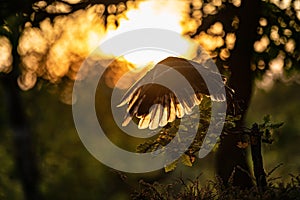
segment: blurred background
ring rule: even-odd
[[[229,77],[234,76],[234,63],[229,57],[243,55],[235,52],[235,45],[242,44],[237,38],[247,41],[248,37],[237,31],[243,26],[240,21],[243,16],[240,11],[252,1],[191,0],[181,1],[123,1],[119,0],[103,1],[66,0],[58,1],[38,1],[28,0],[21,4],[17,1],[1,1],[0,62],[0,131],[0,199],[27,199],[31,193],[40,195],[35,199],[129,199],[132,192],[139,189],[139,180],[154,181],[169,183],[180,177],[192,179],[201,174],[200,178],[203,184],[208,180],[215,178],[215,151],[202,159],[197,159],[192,167],[180,165],[173,171],[167,173],[163,170],[142,174],[133,174],[118,172],[102,164],[91,155],[82,144],[75,128],[72,115],[72,88],[75,79],[85,77],[76,77],[76,73],[84,60],[96,46],[109,37],[135,28],[152,27],[169,29],[181,34],[183,42],[190,44],[189,38],[196,42],[209,52],[223,74]],[[300,143],[300,100],[299,50],[300,38],[300,0],[273,1],[253,1],[261,4],[255,36],[251,45],[251,54],[249,66],[245,71],[250,74],[249,85],[252,89],[249,100],[250,104],[245,115],[245,123],[249,128],[254,122],[261,123],[265,115],[270,114],[274,122],[284,122],[284,126],[274,135],[274,144],[263,144],[263,155],[265,170],[269,172],[281,163],[283,164],[271,176],[275,178],[280,176],[283,181],[289,180],[289,174],[300,174],[300,155],[298,147]],[[120,134],[118,129],[110,124],[109,111],[100,108],[110,108],[108,96],[122,74],[130,70],[140,72],[159,61],[162,57],[143,55],[133,56],[119,58],[106,70],[104,80],[105,84],[104,89],[98,98],[96,107],[101,114],[99,120],[109,128],[109,136],[113,141],[134,150],[138,143]],[[94,56],[103,62],[114,56],[114,52],[109,52],[104,48]],[[137,79],[131,78],[117,87],[121,90],[128,88]],[[188,48],[181,56],[191,59],[196,55]],[[221,15],[226,16],[224,21],[220,20]]]

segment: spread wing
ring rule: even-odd
[[[180,58],[174,57],[168,57],[160,62],[144,76],[139,80],[126,92],[118,106],[122,106],[127,105],[126,113],[122,125],[125,126],[135,117],[139,119],[138,128],[143,129],[147,128],[152,129],[165,126],[168,122],[172,122],[177,118],[175,117],[182,118],[185,114],[190,115],[194,107],[200,104],[204,95],[210,96],[212,101],[225,101],[226,97],[223,93],[224,81],[220,76],[220,75],[197,63]],[[175,70],[179,73],[187,80],[192,89],[192,91],[185,87],[179,79],[172,72]],[[163,82],[167,81],[171,88],[176,88],[176,95],[168,88],[159,83]],[[207,81],[215,90],[210,94],[206,85]],[[233,92],[230,88],[226,87],[227,93],[232,95]],[[204,82],[203,76],[208,77]],[[198,69],[201,73],[199,75]]]

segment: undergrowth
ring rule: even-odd
[[[234,199],[253,200],[300,200],[300,175],[290,175],[290,180],[286,183],[276,180],[269,181],[267,186],[262,193],[255,186],[251,188],[247,189],[242,189],[238,187],[230,185],[225,187],[219,179],[209,181],[204,184],[200,183],[199,176],[194,180],[184,180],[183,178],[179,178],[170,184],[162,184],[157,182],[151,183],[146,182],[142,180],[139,183],[139,189],[135,191],[130,195],[133,200],[230,200]]]

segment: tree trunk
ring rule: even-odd
[[[17,86],[16,79],[13,78],[12,74],[8,75],[5,75],[5,77],[1,77],[2,84],[4,87],[7,107],[7,111],[9,115],[9,119],[11,127],[13,132],[14,148],[15,162],[16,168],[20,177],[22,184],[25,197],[29,200],[35,200],[40,199],[37,194],[38,194],[37,184],[38,180],[38,173],[34,151],[31,132],[30,133],[29,128],[22,105],[19,92]]]
[[[251,131],[250,139],[251,143],[251,152],[254,170],[254,174],[256,179],[256,183],[258,188],[260,192],[263,192],[267,186],[266,175],[263,165],[263,161],[261,151],[261,132],[260,132],[257,124],[255,123],[252,128]]]
[[[255,41],[257,33],[256,34],[260,13],[259,7],[260,3],[260,0],[244,0],[241,5],[237,14],[239,21],[239,27],[236,33],[236,41],[234,50],[231,53],[229,60],[229,65],[231,69],[230,86],[236,91],[236,100],[240,102],[242,119],[237,123],[237,130],[242,126],[252,93],[253,79],[253,74],[251,70],[251,59],[253,51],[253,45]],[[252,180],[249,176],[249,166],[246,159],[246,150],[237,147],[237,143],[240,139],[235,135],[226,135],[221,140],[221,144],[216,156],[216,163],[217,173],[225,185],[235,169],[235,173],[233,176],[233,185],[239,186],[243,188],[254,186]],[[245,169],[241,171],[239,168]]]
[[[0,80],[3,86],[5,94],[6,105],[10,123],[13,134],[15,163],[18,174],[22,183],[25,199],[30,200],[40,200],[41,198],[39,194],[38,187],[38,181],[39,175],[36,161],[36,157],[35,152],[33,146],[33,139],[29,124],[27,120],[25,112],[22,104],[22,100],[20,94],[20,90],[17,84],[17,78],[19,73],[19,69],[20,59],[17,50],[19,40],[20,32],[20,27],[24,19],[22,17],[18,18],[16,17],[10,25],[10,30],[11,28],[13,34],[10,35],[10,41],[12,42],[13,50],[12,48],[13,62],[13,67],[12,71],[8,74],[0,74]],[[31,3],[26,8],[31,10]]]

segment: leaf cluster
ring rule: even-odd
[[[226,116],[221,115],[217,119],[213,119],[211,115],[211,102],[208,97],[204,97],[203,102],[196,108],[200,110],[200,120],[197,111],[190,115],[181,119],[177,119],[173,122],[162,128],[156,138],[148,140],[137,147],[137,152],[142,153],[153,152],[161,148],[165,150],[173,158],[169,165],[165,166],[165,172],[173,171],[179,163],[183,164],[190,167],[192,166],[200,149],[217,150],[220,137],[216,134],[207,135],[207,131],[210,124],[215,120],[218,121]],[[235,125],[241,118],[240,114],[237,116],[227,115],[225,119],[224,127],[221,136],[223,135],[234,134],[242,136],[240,142],[236,145],[240,148],[247,148],[250,143],[250,139],[251,134],[260,134],[262,142],[270,144],[274,141],[274,134],[277,129],[281,127],[284,123],[272,123],[270,115],[266,115],[263,119],[263,123],[257,125],[258,128],[256,133],[253,128],[241,127],[243,128],[239,128]],[[184,148],[182,144],[186,144],[191,143],[187,150],[186,149],[180,158],[175,157],[177,152]],[[176,144],[176,148],[168,148],[168,144],[172,141]],[[196,131],[196,135],[193,139],[190,133]],[[219,124],[220,126],[224,124]]]
[[[237,132],[239,132],[244,135],[243,140],[238,143],[237,146],[240,148],[247,148],[251,142],[250,141],[250,137],[253,136],[258,136],[261,138],[261,142],[268,144],[272,144],[274,141],[274,137],[278,131],[278,129],[282,127],[284,123],[282,122],[273,122],[271,121],[271,117],[270,115],[266,115],[263,119],[263,122],[259,124],[255,123],[252,126],[252,128],[241,128],[243,129]]]
[[[181,148],[184,144],[191,143],[191,144],[182,156],[178,159],[177,159],[169,165],[165,167],[165,171],[168,172],[174,170],[179,162],[187,166],[192,166],[196,158],[196,153],[201,149],[209,150],[218,145],[214,145],[218,143],[219,137],[218,133],[213,133],[209,135],[206,134],[209,126],[211,123],[225,120],[225,130],[230,129],[236,127],[235,122],[240,119],[240,116],[225,116],[222,114],[214,118],[211,115],[211,101],[208,97],[204,97],[202,103],[195,109],[199,109],[200,113],[200,118],[197,110],[192,114],[187,116],[181,119],[177,119],[173,122],[162,128],[156,138],[147,140],[145,143],[140,144],[137,148],[137,152],[142,153],[153,152],[161,148],[166,148],[166,153],[175,155],[178,150],[183,150],[179,148]],[[176,148],[167,148],[167,146],[171,141],[176,143]],[[192,137],[191,132],[197,132],[194,138]],[[223,126],[223,123],[215,123],[219,126]],[[176,138],[176,141],[173,140]]]

